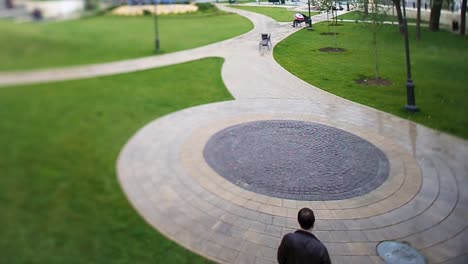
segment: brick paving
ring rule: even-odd
[[[382,184],[388,176],[389,166],[388,161],[384,153],[367,141],[348,132],[320,124],[288,120],[271,120],[244,123],[221,130],[210,138],[204,150],[204,157],[207,162],[217,173],[236,185],[247,190],[257,193],[280,198],[309,201],[324,200],[340,200],[360,196],[373,190]]]
[[[117,163],[118,178],[130,202],[148,223],[171,239],[191,250],[220,263],[275,263],[277,247],[283,235],[296,229],[298,225],[295,219],[298,209],[306,206],[315,209],[317,220],[314,232],[327,246],[334,263],[382,263],[376,252],[376,245],[383,240],[406,241],[419,250],[432,263],[468,263],[468,142],[391,115],[332,95],[304,82],[286,71],[274,61],[271,52],[258,53],[259,33],[271,31],[273,45],[299,29],[290,27],[290,23],[278,23],[264,16],[220,6],[246,16],[256,25],[253,31],[233,39],[191,50],[161,56],[97,65],[29,72],[0,74],[0,85],[6,85],[91,77],[158,67],[210,56],[219,56],[225,59],[221,75],[227,87],[236,100],[194,107],[173,113],[149,123],[132,137],[123,149]],[[212,136],[229,127],[262,120],[293,120],[318,124],[346,131],[367,141],[385,154],[389,162],[388,178],[373,191],[346,199],[320,201],[279,198],[246,190],[221,177],[204,159],[203,150]],[[321,21],[321,17],[314,17],[314,22]]]
[[[467,157],[465,141],[426,128],[371,109],[365,110],[359,105],[335,106],[335,112],[322,111],[323,103],[306,100],[260,99],[242,99],[234,101],[212,104],[188,109],[166,116],[151,123],[136,134],[123,151],[119,160],[119,174],[121,182],[134,205],[150,224],[183,245],[218,262],[225,263],[275,263],[275,252],[282,235],[295,230],[298,226],[295,219],[298,209],[306,206],[314,209],[317,217],[315,233],[328,247],[335,263],[349,263],[351,259],[357,263],[381,263],[374,248],[380,241],[392,239],[409,242],[426,256],[431,263],[462,263],[466,260],[467,194],[463,193],[468,185],[465,164],[461,161]],[[212,136],[226,128],[259,120],[295,120],[322,124],[344,130],[365,139],[380,149],[387,155],[390,165],[388,179],[374,191],[349,199],[330,201],[306,201],[278,198],[248,191],[233,184],[222,177],[211,168],[203,157],[203,150]],[[361,121],[349,120],[350,115]],[[388,125],[378,126],[379,121]],[[225,255],[227,251],[232,251],[230,256]]]

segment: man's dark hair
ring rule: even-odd
[[[302,208],[298,213],[298,221],[302,229],[308,230],[313,227],[313,226],[315,222],[315,218],[314,214],[312,210],[308,208]]]

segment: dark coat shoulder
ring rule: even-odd
[[[284,236],[278,249],[278,262],[281,264],[316,264],[327,264],[331,263],[328,252],[325,246],[311,233],[301,230],[299,230],[294,233],[290,233]]]

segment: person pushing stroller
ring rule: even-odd
[[[303,22],[310,23],[309,21],[310,21],[309,17],[304,14],[298,13],[297,12],[294,16],[293,24],[292,25],[293,27],[300,26]]]

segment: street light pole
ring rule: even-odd
[[[407,87],[407,105],[405,106],[406,110],[412,112],[416,112],[420,109],[416,106],[414,90],[415,86],[412,80],[411,72],[410,53],[409,45],[408,28],[406,12],[406,4],[405,0],[403,0],[403,6],[404,26],[404,30],[406,58],[407,76],[406,89]]]
[[[158,25],[157,5],[157,0],[154,0],[154,14],[155,32],[155,51],[157,54],[160,50],[159,30]]]
[[[310,1],[312,0],[308,0],[308,18],[309,16],[308,21],[309,19],[308,23],[309,25],[308,30],[313,30],[312,25],[311,10]]]

